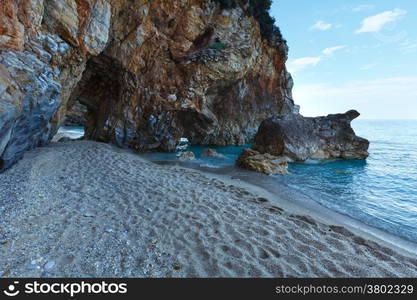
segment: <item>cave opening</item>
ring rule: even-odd
[[[177,122],[176,120],[177,125],[180,130],[180,138],[178,141],[178,145],[181,146],[186,142],[189,146],[202,145],[209,145],[211,138],[210,133],[214,132],[216,126],[214,123],[213,119],[211,119],[202,113],[186,110],[188,111],[178,111],[176,114]]]
[[[121,85],[123,73],[122,69],[118,63],[104,54],[93,57],[87,61],[85,69],[80,80],[72,92],[68,100],[66,110],[65,119],[53,140],[56,141],[64,136],[73,139],[84,137],[86,139],[101,141],[108,141],[109,136],[107,124],[110,116],[116,108],[115,103],[119,101],[122,91]]]
[[[83,138],[85,134],[85,128],[87,121],[86,116],[88,112],[87,107],[79,102],[78,101],[74,102],[74,99],[69,99],[66,109],[64,120],[61,124],[58,130],[52,139],[53,142],[70,140],[79,139]]]
[[[127,147],[140,152],[176,152],[177,146],[192,145],[214,145],[217,141],[216,137],[219,135],[217,118],[209,110],[201,111],[186,108],[172,110],[170,106],[158,99],[158,90],[153,90],[151,85],[138,75],[133,74],[123,67],[119,61],[103,53],[89,59],[80,80],[71,92],[67,104],[65,118],[55,140],[64,133],[71,139],[84,137],[84,139],[115,144],[120,147]]]

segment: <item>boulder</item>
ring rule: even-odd
[[[351,121],[360,115],[357,111],[352,110],[342,114],[334,114],[323,117],[306,117],[296,114],[290,114],[283,116],[276,116],[268,119],[262,122],[256,135],[253,149],[262,153],[268,153],[275,156],[287,158],[292,161],[304,161],[307,159],[333,159],[337,158],[352,159],[364,159],[368,157],[368,153],[369,141],[363,138],[357,136],[351,126]]]
[[[288,174],[288,165],[287,161],[275,156],[268,154],[269,153],[262,154],[252,149],[244,149],[241,153],[236,162],[236,165],[241,168],[271,175],[275,174],[279,174],[283,175]]]
[[[225,156],[221,154],[219,154],[215,149],[209,148],[207,148],[203,150],[201,154],[202,157],[207,157],[218,158],[222,158]]]
[[[195,156],[193,152],[191,151],[183,151],[185,152],[180,152],[176,155],[179,160],[194,160],[195,158]]]

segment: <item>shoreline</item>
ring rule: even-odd
[[[416,254],[352,228],[315,210],[287,201],[285,193],[278,194],[244,181],[180,166],[162,166],[144,159],[133,151],[117,148],[108,144],[85,141],[72,141],[35,149],[26,153],[24,158],[12,168],[1,174],[0,231],[0,276],[9,277],[292,277],[417,277],[417,259]],[[257,177],[250,172],[250,178]]]
[[[181,162],[167,162],[161,161],[156,163],[163,165],[173,165],[198,171],[203,174],[212,176],[219,179],[245,188],[254,192],[270,198],[273,203],[280,206],[285,210],[295,213],[310,216],[321,222],[331,225],[343,226],[354,233],[365,237],[383,245],[394,249],[406,255],[416,255],[417,251],[417,243],[379,228],[367,224],[350,216],[333,210],[324,206],[305,194],[280,183],[276,189],[261,181],[274,180],[270,176],[233,167],[221,168],[214,168],[195,166]],[[283,186],[286,191],[282,191]]]

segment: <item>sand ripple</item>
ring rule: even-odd
[[[392,250],[355,235],[342,227],[325,225],[305,216],[293,215],[242,188],[194,171],[177,167],[159,166],[142,159],[138,156],[105,144],[81,141],[53,144],[46,148],[33,150],[13,168],[0,176],[0,274],[7,276],[25,276],[174,277],[352,277],[417,276],[417,258],[401,256]],[[52,269],[45,270],[44,264],[54,261]]]

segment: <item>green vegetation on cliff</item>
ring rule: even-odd
[[[263,38],[267,39],[270,45],[277,45],[281,42],[286,42],[283,38],[280,30],[275,24],[275,19],[269,14],[270,8],[272,4],[272,0],[213,0],[218,3],[222,9],[231,9],[235,8],[239,5],[245,8],[247,13],[252,16],[259,22],[261,34]]]

